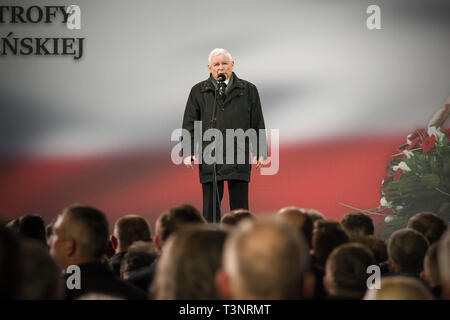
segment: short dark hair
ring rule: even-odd
[[[46,232],[45,225],[44,221],[42,217],[38,215],[25,215],[20,218],[19,223],[19,230],[18,228],[19,233],[22,237],[37,240],[41,242],[46,246]]]
[[[238,224],[241,221],[245,219],[255,219],[255,217],[249,210],[243,209],[235,209],[224,215],[221,219],[221,224],[227,225],[230,226],[234,226]]]
[[[323,215],[320,211],[313,209],[303,209],[308,215],[312,220],[312,224],[314,225],[315,221],[320,220],[325,220],[327,219],[324,214]]]
[[[321,266],[325,266],[325,263],[330,253],[338,246],[345,243],[349,242],[349,238],[347,234],[339,223],[335,221],[327,220],[317,220],[314,224],[313,239],[312,245],[314,254],[315,263]]]
[[[205,220],[197,209],[191,205],[187,204],[182,205],[178,206],[172,208],[168,211],[161,214],[156,223],[156,232],[161,242],[166,241],[170,235],[179,229],[181,225],[192,223],[206,223]]]
[[[424,261],[424,270],[426,277],[427,282],[432,288],[441,285],[440,272],[439,268],[438,259],[439,242],[436,242],[429,246],[427,250]]]
[[[127,215],[117,219],[119,220],[115,223],[114,230],[115,236],[117,236],[121,248],[125,250],[136,241],[151,241],[151,233],[150,228],[147,221],[142,217],[135,215]]]
[[[75,205],[65,209],[63,213],[67,214],[69,219],[69,223],[74,222],[79,224],[83,230],[83,234],[79,235],[78,241],[80,241],[79,245],[83,256],[96,260],[100,260],[106,251],[107,247],[109,232],[108,222],[104,213],[94,207]]]
[[[135,241],[129,248],[122,261],[120,270],[122,274],[128,275],[133,272],[139,270],[152,264],[158,256],[158,254],[154,243],[147,242],[141,241]]]
[[[430,244],[437,242],[446,230],[448,226],[446,222],[441,218],[432,212],[420,212],[409,219],[407,227],[416,230],[422,234],[426,237]]]
[[[330,294],[343,297],[347,296],[349,297],[362,298],[367,288],[366,284],[367,276],[367,267],[376,264],[375,258],[370,250],[362,244],[356,243],[346,243],[335,248],[329,256],[326,263],[326,276],[330,286]]]
[[[349,233],[354,233],[368,235],[374,235],[374,225],[372,219],[368,215],[361,212],[353,212],[345,214],[341,220],[341,224],[345,230]]]
[[[385,240],[372,235],[350,234],[349,236],[351,242],[361,243],[371,250],[374,255],[376,262],[380,264],[386,262],[388,259],[387,249],[387,245]]]
[[[415,275],[419,275],[423,268],[424,258],[429,245],[428,240],[420,233],[413,229],[408,228],[406,229],[401,229],[394,232],[391,236],[388,243],[388,255],[390,260],[395,264],[396,272],[401,273],[410,273]]]

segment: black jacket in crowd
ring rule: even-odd
[[[113,275],[109,267],[102,263],[98,262],[79,264],[81,275],[81,289],[70,289],[66,288],[66,298],[69,300],[73,300],[90,293],[104,294],[129,300],[147,300],[147,293],[125,281],[123,281]],[[66,280],[69,276],[71,275],[66,275]]]
[[[251,149],[254,156],[267,158],[267,144],[265,132],[259,136],[259,129],[265,129],[264,120],[259,95],[256,86],[247,81],[240,79],[233,72],[230,86],[226,92],[225,98],[216,97],[216,89],[211,76],[206,80],[195,85],[191,90],[186,107],[183,120],[183,128],[190,132],[190,141],[183,138],[183,158],[193,154],[199,156],[195,148],[202,139],[194,136],[194,121],[201,121],[202,127],[202,137],[207,129],[214,127],[222,131],[223,143],[223,153],[222,164],[217,164],[217,180],[237,180],[250,181],[251,166],[248,154]],[[226,141],[226,129],[242,129],[244,132],[251,128],[256,131],[256,140],[245,139],[245,163],[238,163],[237,154],[238,143],[236,137],[230,146],[234,146],[234,160],[232,164],[226,164],[226,153],[232,155]],[[213,164],[207,164],[203,161],[199,165],[200,183],[213,182]],[[211,141],[203,141],[202,146],[203,153]],[[216,108],[216,123],[212,122],[214,105]],[[261,151],[257,149],[258,144],[262,145]],[[188,150],[188,143],[190,143],[190,154]]]

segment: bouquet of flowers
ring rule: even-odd
[[[427,130],[419,129],[407,136],[407,143],[400,148],[400,153],[393,156],[393,160],[388,165],[388,171],[382,183],[382,187],[380,204],[384,209],[388,209],[393,213],[387,216],[382,224],[386,226],[383,235],[388,236],[396,230],[405,227],[410,217],[422,211],[430,211],[435,213],[446,221],[450,221],[450,128],[443,132],[438,128],[430,126]]]

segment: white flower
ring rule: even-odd
[[[405,150],[402,151],[406,156],[408,159],[414,156],[414,152],[410,151],[405,149]]]
[[[440,131],[439,128],[434,127],[436,126],[432,126],[428,128],[427,132],[429,136],[434,135],[438,141],[442,141],[442,140],[445,136],[445,134]]]
[[[384,207],[387,207],[388,206],[388,202],[385,197],[382,197],[380,200],[380,205]]]
[[[411,133],[407,135],[406,140],[408,145],[410,145],[412,141],[409,139],[412,135],[412,133]]]
[[[392,222],[394,219],[395,218],[391,215],[387,216],[386,216],[384,221],[387,223]]]
[[[397,205],[396,210],[400,210],[403,209],[403,206],[398,206]]]
[[[408,165],[403,161],[401,162],[397,165],[393,167],[393,170],[394,172],[398,170],[399,168],[403,170],[401,171],[407,172],[412,170],[408,167]]]

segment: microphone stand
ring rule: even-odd
[[[213,167],[213,222],[216,223],[217,213],[217,203],[219,200],[219,195],[217,181],[217,148],[216,139],[214,140],[215,148],[214,147],[215,156],[214,154],[215,159]],[[215,92],[214,106],[213,111],[211,122],[211,126],[213,129],[216,128],[216,117],[217,101],[217,97],[220,93],[221,98],[224,93],[221,84],[224,81],[218,80],[218,87]],[[221,209],[219,205],[219,217],[221,214]]]

